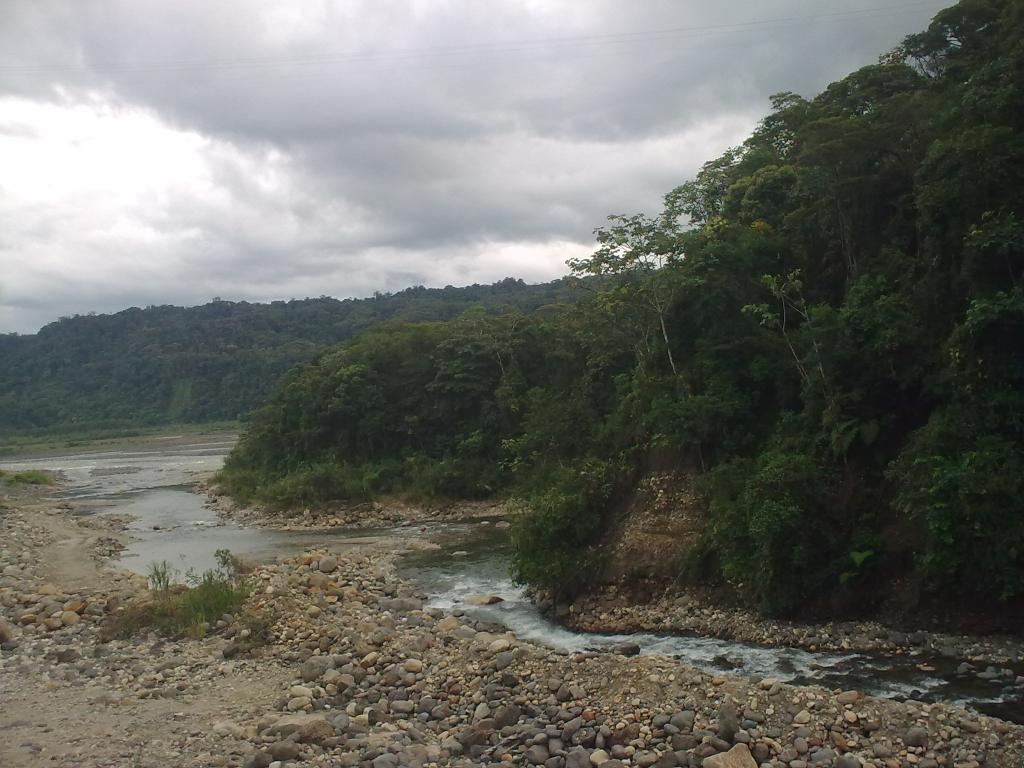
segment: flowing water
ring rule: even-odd
[[[182,575],[191,569],[201,571],[216,564],[214,553],[220,548],[262,562],[300,553],[311,547],[343,544],[353,546],[397,535],[431,537],[441,548],[404,555],[399,572],[428,596],[432,607],[463,610],[478,619],[508,628],[521,638],[567,652],[590,649],[608,649],[627,643],[638,645],[641,653],[671,656],[708,671],[740,674],[864,691],[881,696],[951,702],[1024,723],[1024,696],[1010,678],[982,679],[973,673],[957,674],[956,661],[925,654],[889,657],[864,654],[816,653],[794,648],[772,648],[694,635],[637,633],[617,635],[576,632],[557,625],[541,614],[509,576],[510,551],[507,532],[489,521],[357,531],[278,531],[245,527],[221,520],[190,487],[220,467],[235,438],[231,434],[199,437],[174,436],[103,450],[0,461],[3,469],[46,469],[59,471],[64,481],[54,498],[72,502],[80,514],[117,513],[133,517],[128,529],[135,539],[122,554],[120,565],[144,574],[152,562],[167,561]],[[495,594],[503,601],[489,606],[468,606],[466,597]]]

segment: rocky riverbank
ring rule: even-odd
[[[435,505],[415,505],[397,501],[371,502],[333,506],[329,508],[306,508],[299,510],[272,509],[258,505],[242,505],[219,491],[215,485],[201,483],[196,486],[197,492],[205,494],[208,506],[216,511],[220,517],[250,527],[265,527],[280,530],[330,529],[337,528],[354,529],[383,528],[409,524],[505,517],[510,513],[507,504],[500,501],[461,501]]]
[[[81,526],[68,512],[36,504],[3,511],[0,534],[0,699],[1,760],[10,765],[103,766],[363,766],[385,768],[488,764],[558,768],[642,766],[837,768],[1016,768],[1024,764],[1024,727],[972,714],[958,707],[873,699],[857,693],[705,673],[669,658],[587,653],[564,654],[534,645],[460,613],[432,609],[395,572],[395,559],[414,542],[386,539],[336,552],[317,552],[252,571],[253,592],[245,611],[262,618],[268,630],[259,643],[236,617],[224,616],[202,640],[169,640],[152,634],[106,641],[103,629],[130,601],[146,598],[141,580],[95,562],[93,543],[110,532]],[[56,551],[65,552],[63,565],[51,561]]]
[[[857,767],[1018,765],[1024,758],[1024,728],[969,714],[955,707],[871,699],[856,693],[705,674],[671,659],[588,653],[562,654],[521,641],[497,628],[428,608],[393,572],[393,551],[348,555],[310,554],[298,560],[257,570],[260,608],[283,616],[274,627],[276,657],[296,664],[295,677],[275,702],[281,716],[269,716],[258,724],[257,752],[246,759],[248,765],[268,765],[276,758],[296,754],[313,765],[373,763],[374,768],[432,763],[567,766],[738,766],[768,765]]]
[[[603,586],[554,611],[549,601],[539,596],[537,601],[558,622],[577,631],[623,634],[637,632],[690,633],[774,647],[791,647],[817,651],[872,653],[891,655],[940,657],[960,663],[965,674],[974,674],[985,680],[995,675],[1024,686],[1024,640],[1018,637],[957,635],[951,633],[903,630],[872,621],[851,621],[805,624],[767,619],[741,607],[716,603],[697,591],[674,587],[650,594],[612,584]],[[198,488],[207,495],[208,503],[221,517],[249,526],[289,530],[354,528],[361,529],[503,517],[511,515],[508,504],[501,502],[458,502],[434,507],[388,502],[375,502],[326,510],[283,511],[239,505],[213,488],[203,484]],[[647,511],[661,507],[645,502]]]
[[[753,612],[734,607],[723,608],[708,604],[706,599],[684,589],[674,589],[640,602],[625,589],[611,585],[579,598],[571,604],[558,607],[557,619],[568,626],[581,631],[616,633],[645,632],[692,633],[770,646],[800,647],[813,651],[855,652],[894,655],[931,655],[956,660],[980,676],[1000,675],[1024,684],[1024,639],[1006,636],[981,637],[921,631],[908,632],[890,628],[875,622],[831,622],[819,624],[804,624],[766,619]]]

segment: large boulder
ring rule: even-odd
[[[754,759],[747,745],[742,743],[734,746],[727,752],[705,757],[703,763],[703,768],[758,768],[757,764]]]
[[[333,659],[329,656],[311,656],[300,666],[300,673],[301,677],[304,682],[310,682],[315,681],[322,677],[327,671],[333,667]]]
[[[310,714],[293,714],[280,717],[268,730],[271,735],[284,739],[294,734],[301,743],[320,743],[336,734],[335,727],[328,722],[325,716]]]

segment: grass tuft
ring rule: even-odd
[[[0,482],[11,486],[26,485],[47,486],[54,485],[56,481],[52,474],[43,470],[27,470],[12,472],[10,471],[0,470]]]

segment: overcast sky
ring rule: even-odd
[[[165,303],[198,304],[215,297],[261,301],[323,295],[358,296],[416,285],[461,285],[513,276],[536,282],[564,275],[566,259],[592,250],[592,232],[610,213],[656,212],[662,195],[751,131],[775,91],[790,90],[807,96],[892,47],[950,2],[901,0],[298,0],[1,0],[0,5],[0,331],[32,332],[59,316]]]

